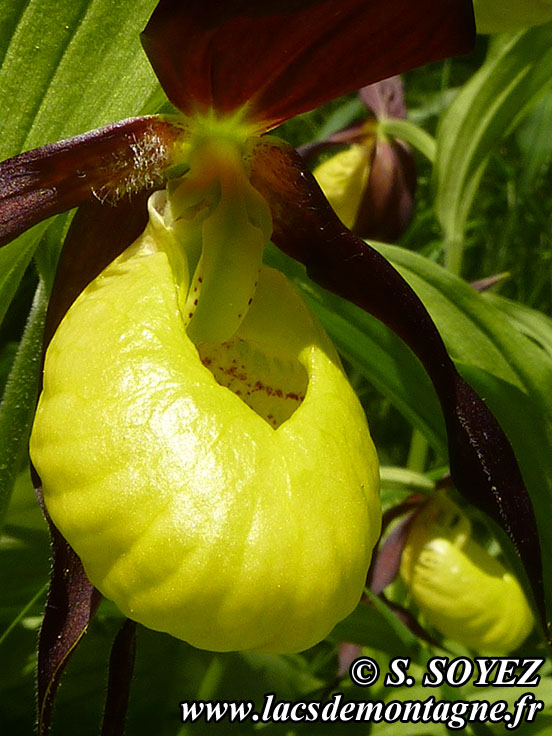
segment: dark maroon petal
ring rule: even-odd
[[[63,246],[47,311],[44,344],[46,348],[65,313],[79,294],[96,276],[143,232],[148,220],[147,201],[150,193],[146,191],[135,196],[131,201],[123,199],[115,206],[93,200],[81,206],[73,219]]]
[[[85,633],[101,599],[101,595],[88,580],[80,560],[53,524],[45,510],[51,533],[53,561],[49,593],[39,639],[37,678],[37,708],[38,736],[44,736],[49,732],[54,697],[61,677],[73,652]],[[42,503],[42,491],[36,473],[34,477],[37,494]]]
[[[268,136],[257,145],[252,166],[252,182],[270,204],[274,223],[273,241],[282,250],[305,265],[308,273],[315,282],[354,303],[386,324],[408,345],[421,361],[437,392],[446,422],[451,473],[457,487],[468,501],[488,514],[505,530],[517,551],[528,575],[545,630],[547,630],[543,589],[541,555],[536,523],[530,497],[526,489],[513,451],[503,431],[485,403],[459,375],[447,353],[441,338],[430,316],[419,298],[398,272],[377,251],[345,228],[333,212],[311,174],[306,170],[300,157],[292,148]]]
[[[188,114],[213,108],[220,113],[230,112],[247,104],[250,108],[249,117],[266,130],[295,115],[314,108],[324,102],[400,72],[441,58],[469,51],[475,38],[472,3],[468,0],[308,0],[185,0],[161,0],[142,35],[144,48],[168,96],[176,107]]]
[[[378,551],[377,555],[371,568],[371,573],[368,586],[373,593],[379,594],[390,584],[394,581],[399,571],[402,553],[408,534],[409,527],[411,522],[411,516],[397,524],[387,537],[384,543]]]
[[[420,497],[414,497],[403,504],[391,508],[384,516],[382,520],[382,534],[391,521],[407,513],[406,518],[402,519],[387,536],[383,544],[379,544],[374,553],[367,580],[367,586],[374,594],[378,595],[383,592],[386,587],[394,581],[399,571],[402,553],[415,514],[412,509],[420,505],[421,501]]]
[[[350,667],[354,660],[361,656],[362,648],[360,645],[346,642],[342,642],[338,648],[338,668],[337,675],[340,680],[349,672]]]
[[[304,144],[296,148],[297,151],[308,165],[311,165],[319,155],[334,148],[335,149],[340,149],[343,147],[338,143],[336,143],[328,139],[327,140]]]
[[[41,220],[72,208],[94,198],[114,203],[124,196],[158,184],[162,179],[162,172],[169,162],[171,146],[181,131],[173,125],[154,117],[143,117],[126,120],[58,143],[51,144],[19,155],[0,163],[0,246],[5,244]]]
[[[111,653],[108,686],[105,710],[102,725],[101,736],[123,736],[125,727],[132,676],[134,668],[136,644],[136,623],[127,618],[115,638]]]
[[[367,86],[359,90],[359,95],[366,108],[374,113],[378,119],[387,118],[397,118],[401,119],[407,117],[407,111],[404,99],[404,90],[402,81],[400,76],[395,76]]]

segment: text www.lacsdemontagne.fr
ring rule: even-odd
[[[441,723],[452,729],[462,729],[469,723],[504,723],[507,729],[514,730],[523,722],[532,722],[544,706],[543,702],[535,699],[533,693],[525,692],[516,700],[511,713],[507,702],[503,700],[492,702],[486,700],[458,701],[436,700],[432,695],[425,700],[357,701],[346,701],[342,693],[335,693],[329,701],[277,701],[274,693],[266,693],[261,711],[257,712],[253,701],[185,701],[180,703],[180,722],[193,722],[203,719],[210,724],[225,720],[232,722],[300,722]]]

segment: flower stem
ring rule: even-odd
[[[407,463],[407,468],[412,471],[419,473],[423,473],[425,469],[429,447],[426,437],[418,429],[414,429],[412,434]]]

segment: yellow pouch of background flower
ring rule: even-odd
[[[522,589],[515,577],[495,558],[471,538],[472,534],[470,521],[454,503],[444,496],[435,496],[416,516],[411,526],[401,560],[400,572],[413,599],[427,621],[446,637],[458,641],[475,650],[492,653],[508,653],[520,645],[530,633],[534,625],[534,619]]]

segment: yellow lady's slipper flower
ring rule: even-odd
[[[400,572],[414,601],[428,622],[446,637],[458,641],[479,652],[507,653],[517,648],[533,629],[534,619],[522,589],[515,577],[497,560],[471,538],[471,525],[468,519],[454,503],[445,497],[434,497],[414,519],[402,556]]]
[[[129,617],[155,629],[165,631],[205,649],[295,652],[316,644],[358,604],[380,525],[378,461],[362,410],[327,336],[282,274],[259,265],[263,246],[271,234],[270,214],[262,197],[251,187],[243,160],[244,144],[199,136],[189,144],[190,171],[183,179],[149,198],[150,222],[143,235],[93,281],[68,311],[50,344],[45,361],[44,386],[31,438],[31,456],[43,482],[44,500],[54,522],[78,554],[92,583]]]
[[[349,146],[324,160],[314,169],[314,176],[341,222],[356,234],[364,238],[372,238],[386,242],[395,242],[411,222],[414,209],[414,194],[416,186],[416,170],[410,149],[405,142],[388,136],[382,127],[381,121],[392,118],[398,119],[407,118],[401,77],[393,77],[360,89],[359,94],[360,98],[372,116],[366,121],[354,124],[329,136],[327,140],[306,148],[315,150],[338,145]]]
[[[316,0],[280,1],[160,0],[142,36],[147,56],[177,114],[132,118],[0,162],[0,246],[46,218],[81,205],[65,242],[50,302],[45,343],[59,324],[45,357],[44,385],[30,446],[52,527],[54,559],[52,581],[39,646],[39,732],[45,733],[59,676],[94,613],[97,598],[90,580],[131,618],[205,648],[294,652],[318,642],[358,602],[379,525],[377,462],[363,414],[328,340],[284,277],[262,267],[262,250],[268,240],[304,265],[313,279],[388,324],[418,355],[436,388],[447,425],[451,470],[459,488],[496,519],[504,521],[531,577],[544,616],[539,546],[530,501],[508,440],[484,403],[458,374],[430,317],[414,291],[379,253],[348,231],[337,218],[294,149],[265,134],[279,124],[326,101],[420,64],[471,49],[475,33],[471,0],[388,0]],[[144,195],[156,189],[149,202],[149,224],[141,236]],[[129,636],[121,647],[128,666],[132,656]],[[520,499],[527,512],[519,519]]]

